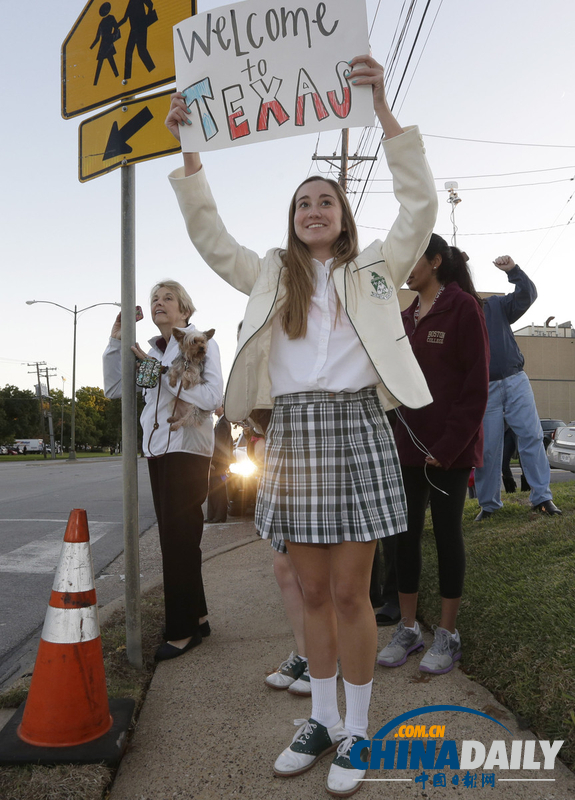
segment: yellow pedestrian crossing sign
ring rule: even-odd
[[[79,128],[79,181],[84,182],[122,166],[171,154],[181,151],[179,143],[167,129],[163,123],[169,111],[171,90],[119,104],[82,122]]]
[[[64,42],[62,46],[62,117],[70,118],[115,101],[175,81],[172,29],[174,25],[196,13],[196,0],[111,0],[107,3],[100,0],[89,0]]]

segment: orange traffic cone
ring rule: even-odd
[[[28,697],[17,733],[24,742],[41,747],[69,747],[91,741],[106,734],[112,725],[107,693],[86,511],[76,508],[70,515],[43,629]]]

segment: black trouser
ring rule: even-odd
[[[207,512],[208,520],[225,522],[227,518],[227,508],[228,504],[227,495],[226,482],[222,479],[222,475],[216,471],[211,471],[209,479],[209,488]]]
[[[187,453],[176,452],[148,459],[148,464],[154,504],[158,523],[162,556],[165,600],[166,638],[171,641],[186,638],[192,635],[199,626],[199,618],[208,615],[201,572],[202,556],[200,546],[203,529],[203,513],[201,507],[207,494],[210,458]]]
[[[423,467],[401,467],[408,508],[408,530],[397,535],[396,560],[399,592],[408,594],[418,592],[422,561],[421,548],[421,537],[423,532],[427,503],[430,502],[433,527],[438,557],[440,596],[448,599],[461,598],[465,571],[465,554],[461,523],[470,472],[470,468],[446,470],[427,466],[428,483]]]

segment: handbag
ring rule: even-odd
[[[158,19],[157,11],[153,8],[148,11],[145,18],[147,28],[148,27],[159,20]]]
[[[136,379],[137,386],[144,388],[153,388],[157,385],[159,377],[167,369],[163,367],[161,362],[154,358],[150,357],[137,362]]]

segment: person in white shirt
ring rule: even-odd
[[[211,414],[198,426],[184,426],[171,432],[168,420],[174,412],[174,402],[184,406],[191,403],[208,412],[220,406],[223,394],[223,383],[218,346],[212,337],[208,343],[201,382],[184,390],[179,380],[173,387],[164,373],[155,386],[144,390],[145,403],[140,419],[143,430],[143,451],[147,460],[161,546],[165,605],[165,641],[156,651],[155,660],[173,659],[202,643],[202,638],[211,634],[201,572],[202,558],[200,546],[203,530],[202,504],[207,496],[209,467],[214,445],[214,437]],[[180,284],[174,281],[162,281],[153,288],[150,296],[151,316],[161,334],[150,340],[149,358],[155,359],[167,369],[180,352],[178,343],[172,332],[174,328],[196,331],[190,319],[195,310],[190,296]],[[122,392],[121,359],[121,315],[117,316],[103,358],[105,396],[112,398],[120,397]],[[131,347],[138,359],[146,360],[146,353],[137,344]]]
[[[338,749],[326,780],[329,793],[346,796],[360,788],[365,769],[353,767],[349,754],[354,743],[366,737],[377,639],[375,619],[368,594],[376,540],[406,529],[405,499],[394,440],[383,409],[401,404],[420,408],[432,400],[402,327],[397,292],[429,242],[437,212],[437,196],[418,128],[402,129],[389,110],[385,96],[382,67],[369,55],[351,60],[350,82],[371,85],[375,110],[385,134],[384,147],[401,210],[385,242],[377,240],[361,252],[355,224],[347,198],[337,183],[315,176],[298,186],[290,207],[287,249],[274,248],[263,257],[236,243],[220,220],[198,153],[184,153],[184,167],[169,175],[192,241],[208,265],[228,282],[250,297],[226,391],[225,414],[232,421],[248,418],[253,409],[272,408],[266,436],[266,452],[254,525],[278,552],[288,552],[303,589],[305,634],[312,694],[312,714],[274,764],[274,774],[284,777],[298,775],[313,766],[324,754]],[[165,125],[179,139],[179,125],[190,124],[183,95],[175,93]],[[344,724],[338,712],[336,681],[338,653],[345,687],[346,713]]]

